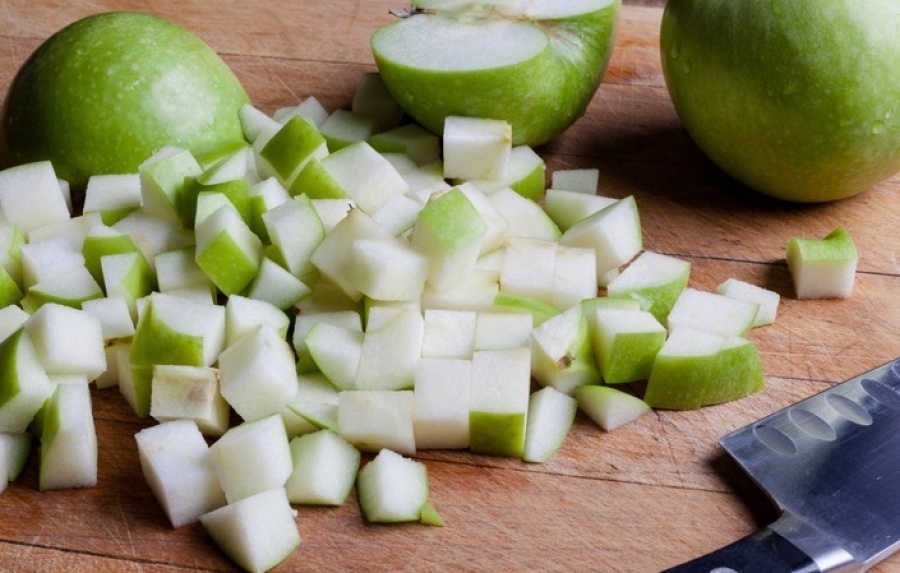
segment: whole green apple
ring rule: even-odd
[[[700,148],[727,173],[750,187],[777,198],[799,202],[821,202],[849,197],[869,188],[900,170],[900,43],[897,24],[898,4],[895,0],[869,0],[863,3],[846,0],[672,0],[667,3],[662,19],[660,45],[663,68],[670,96],[685,128]]]
[[[432,132],[441,133],[446,116],[465,116],[504,120],[512,125],[513,144],[535,146],[557,136],[580,117],[597,90],[611,54],[621,0],[416,0],[412,9],[399,20],[377,30],[370,41],[378,69],[389,91],[411,117]]]
[[[6,99],[0,127],[0,160],[5,166],[50,159],[59,177],[68,181],[76,192],[82,191],[89,176],[97,173],[136,173],[139,164],[164,145],[184,147],[199,155],[244,140],[237,110],[249,99],[235,75],[209,45],[188,30],[155,16],[133,12],[108,12],[92,15],[67,26],[47,39],[27,60],[14,79]]]

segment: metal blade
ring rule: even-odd
[[[870,566],[892,553],[900,544],[900,358],[851,379],[722,437],[718,442],[767,493],[785,514],[797,517],[847,552],[859,563]]]

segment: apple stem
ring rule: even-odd
[[[413,6],[408,9],[394,10],[389,10],[390,14],[398,18],[408,18],[420,14],[431,14],[435,11],[431,9],[420,8]]]

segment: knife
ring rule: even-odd
[[[900,545],[900,357],[841,383],[722,437],[718,443],[769,496],[781,515],[775,522],[755,533],[697,559],[666,570],[666,573],[845,573],[865,571],[892,554]]]

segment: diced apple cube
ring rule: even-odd
[[[802,299],[831,298],[848,298],[852,293],[858,261],[858,256],[854,242],[848,232],[843,227],[837,227],[822,240],[794,238],[788,241],[786,258],[797,298]]]
[[[448,358],[423,358],[417,363],[414,393],[414,430],[417,449],[430,449],[467,448],[469,444],[469,413],[470,391],[472,379],[472,360]]]
[[[278,413],[267,417],[237,425],[231,428],[211,446],[212,459],[221,487],[229,504],[273,488],[283,487],[293,468],[288,440],[283,421]]]
[[[293,438],[290,443],[293,463],[293,470],[285,485],[288,498],[291,503],[314,505],[339,506],[343,504],[353,487],[357,476],[360,464],[360,452],[337,434],[328,430],[320,430],[313,433]]]

